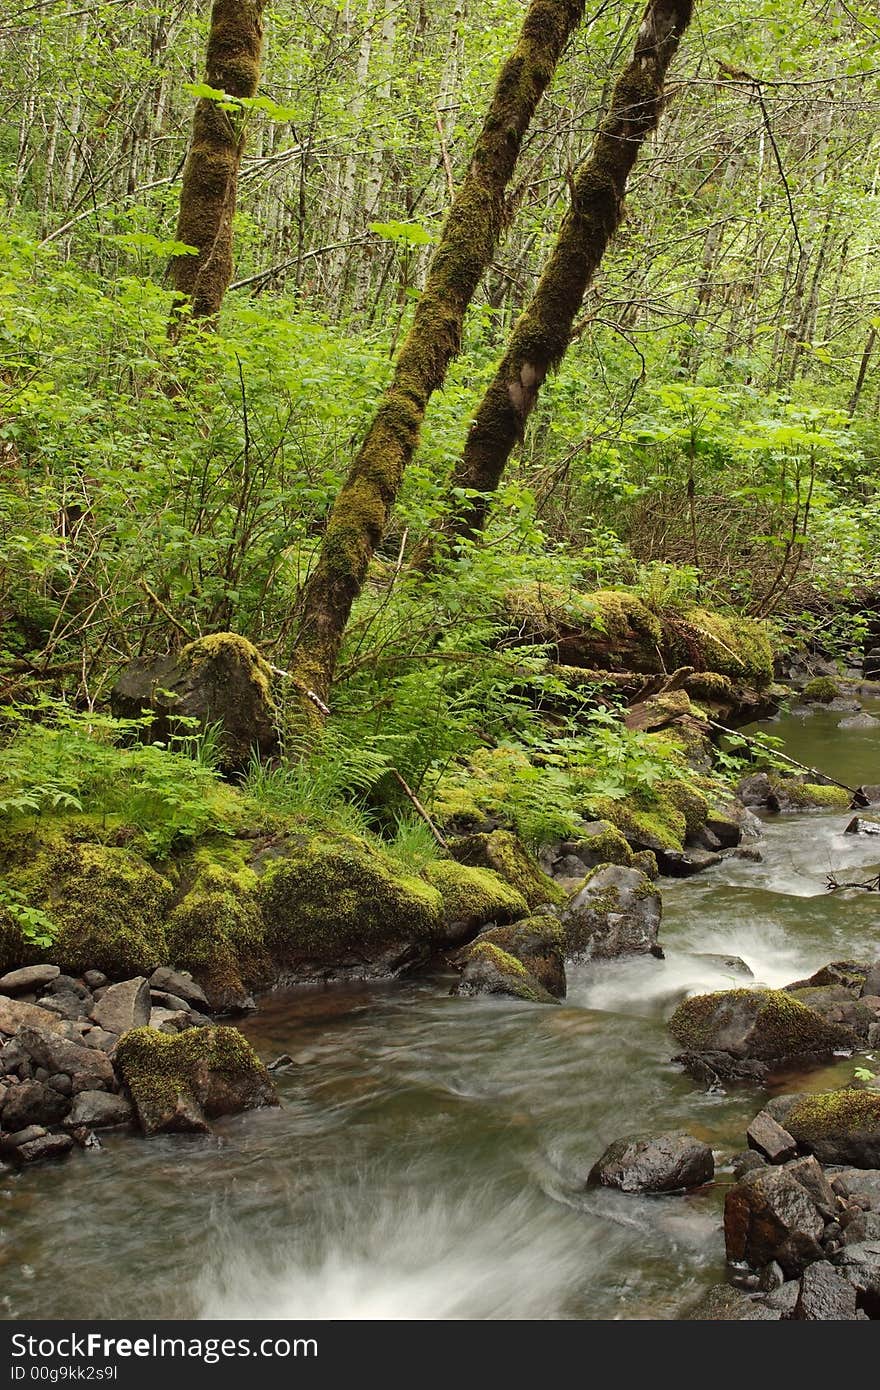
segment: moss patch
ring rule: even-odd
[[[500,994],[533,1003],[558,1003],[530,972],[521,961],[494,943],[487,941],[481,941],[470,948],[469,958],[463,974],[455,992],[463,995],[490,994]]]
[[[770,775],[770,784],[773,791],[782,804],[783,809],[826,809],[845,810],[850,808],[851,794],[842,787],[821,784],[801,783],[793,779]]]
[[[830,1052],[853,1042],[849,1029],[827,1022],[815,1011],[781,990],[755,990],[741,989],[696,996],[682,1001],[669,1020],[669,1029],[680,1044],[690,1051],[728,1051],[737,1056],[747,1056],[763,1062],[801,1055]]]
[[[531,910],[546,904],[561,904],[565,894],[541,869],[516,836],[505,830],[497,830],[490,833],[467,836],[450,844],[450,852],[457,861],[472,867],[491,868],[519,893]]]
[[[528,905],[522,894],[491,869],[469,867],[453,860],[438,860],[425,868],[424,875],[430,885],[438,890],[442,898],[444,919],[448,925],[462,925],[474,930],[491,922],[507,923],[528,915]]]
[[[802,691],[802,698],[807,702],[827,704],[831,702],[840,695],[840,690],[834,680],[828,677],[816,677],[807,682]]]
[[[215,862],[210,851],[203,849],[193,858],[196,875],[193,884],[168,919],[166,935],[169,957],[177,967],[188,969],[203,987],[214,1010],[240,1007],[253,989],[268,986],[272,979],[272,963],[264,942],[263,922],[257,895],[257,875],[241,863],[236,865],[234,852],[217,850],[225,862]]]
[[[752,684],[760,690],[773,683],[773,651],[766,625],[758,621],[715,612],[699,607],[693,607],[678,615],[671,615],[664,619],[664,649],[670,661],[677,666],[690,665],[700,672],[710,671],[728,677],[735,682]]]
[[[880,1091],[869,1089],[845,1089],[809,1095],[796,1104],[786,1118],[786,1127],[798,1140],[816,1140],[849,1134],[876,1131],[880,1142]]]

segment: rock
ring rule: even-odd
[[[14,1156],[17,1161],[23,1163],[28,1163],[65,1156],[73,1146],[74,1140],[67,1134],[46,1134],[19,1145],[14,1152]]]
[[[667,1193],[691,1189],[712,1181],[714,1174],[714,1162],[711,1148],[703,1142],[683,1133],[668,1133],[655,1136],[634,1135],[617,1140],[610,1145],[590,1171],[588,1184],[615,1188],[628,1193]]]
[[[105,1030],[95,1025],[85,1030],[81,1036],[80,1041],[86,1047],[100,1049],[107,1052],[111,1052],[117,1044],[119,1035]]]
[[[97,1025],[106,1031],[119,1035],[131,1029],[148,1025],[150,1016],[150,991],[146,977],[139,976],[110,986],[92,1010],[91,1017]]]
[[[722,849],[730,849],[738,847],[743,837],[743,825],[731,815],[726,816],[719,813],[710,813],[705,823],[705,829],[713,835]]]
[[[793,1316],[800,1292],[800,1283],[796,1279],[783,1282],[780,1286],[767,1294],[765,1299],[767,1307],[776,1310],[781,1319],[790,1320]],[[774,1268],[778,1270],[779,1266],[774,1263]]]
[[[851,819],[845,828],[844,834],[852,834],[880,835],[880,822],[857,816]]]
[[[830,1022],[783,990],[738,989],[691,997],[680,1003],[668,1023],[674,1038],[688,1051],[679,1058],[691,1071],[702,1060],[707,1061],[717,1076],[760,1075],[794,1062],[804,1064],[829,1058],[837,1050],[852,1050],[858,1041],[850,1029]],[[743,1070],[741,1064],[743,1060],[760,1065],[757,1071]]]
[[[151,1007],[177,1012],[189,1012],[190,1006],[187,1001],[173,994],[158,990],[150,989]]]
[[[31,1125],[22,1130],[0,1135],[0,1153],[10,1154],[21,1145],[48,1134],[43,1126]]]
[[[809,978],[797,981],[785,987],[788,992],[809,988],[838,987],[850,992],[855,998],[861,991],[868,971],[867,965],[845,961],[837,961],[829,963],[818,970]]]
[[[787,988],[787,992],[802,1003],[813,1009],[829,1022],[842,1025],[850,1029],[857,1038],[867,1040],[872,1027],[877,1021],[877,1013],[866,1000],[854,998],[849,990],[840,985],[825,985],[815,987]]]
[[[740,1179],[750,1172],[758,1170],[766,1166],[766,1160],[761,1153],[753,1149],[748,1149],[734,1154],[730,1160],[730,1167],[736,1180]]]
[[[84,982],[93,993],[97,990],[109,984],[107,976],[98,970],[89,970],[84,973],[83,978]]]
[[[591,873],[563,909],[562,920],[566,935],[566,953],[573,958],[613,958],[629,954],[655,954],[662,910],[660,894],[650,879],[639,869],[606,864]]]
[[[661,870],[667,877],[689,877],[713,867],[723,862],[723,855],[698,847],[688,847],[682,852],[667,850],[663,851],[659,859]]]
[[[149,1027],[167,1033],[176,1033],[189,1028],[191,1015],[188,1009],[180,1010],[173,1010],[154,1006],[151,1010],[148,1022]]]
[[[629,867],[633,865],[634,853],[623,834],[609,820],[597,820],[585,824],[579,839],[562,842],[551,860],[551,871],[554,878],[583,879],[590,870],[604,864],[614,863]]]
[[[847,716],[839,722],[838,727],[844,730],[865,730],[877,727],[880,722],[866,711],[862,711]]]
[[[566,996],[566,980],[564,962],[565,935],[562,925],[554,915],[546,914],[528,917],[509,926],[491,928],[481,934],[474,943],[460,951],[453,959],[453,963],[466,965],[475,946],[486,943],[496,946],[520,961],[539,984],[557,999]]]
[[[751,845],[740,845],[732,853],[732,857],[738,859],[756,863],[762,863],[764,859],[762,851],[755,846]]]
[[[856,1316],[856,1291],[850,1282],[825,1261],[810,1264],[801,1277],[799,1296],[792,1316],[797,1320],[854,1320]]]
[[[489,833],[479,833],[456,839],[449,844],[450,855],[457,861],[471,867],[491,869],[521,894],[531,912],[547,904],[559,904],[564,897],[558,887],[540,868],[536,861],[515,835],[503,830],[496,830]]]
[[[744,960],[737,956],[698,952],[692,954],[692,959],[705,962],[720,970],[747,978],[754,978],[753,972]]]
[[[24,967],[8,972],[0,978],[0,994],[12,995],[34,991],[59,976],[61,972],[59,966],[48,964],[39,964]]]
[[[815,1155],[821,1163],[839,1164],[871,1169],[880,1167],[880,1091],[868,1089],[844,1089],[803,1096],[791,1110],[785,1123],[800,1147]]]
[[[477,931],[491,923],[503,925],[528,915],[529,910],[524,896],[493,870],[468,866],[453,860],[440,859],[428,865],[424,871],[425,878],[441,895],[448,939],[452,942],[470,939]]]
[[[57,1073],[50,1076],[47,1083],[49,1086],[63,1096],[70,1096],[72,1092],[72,1085],[71,1078],[67,1075],[63,1073]]]
[[[751,1295],[740,1291],[728,1285],[717,1285],[710,1289],[689,1313],[685,1315],[686,1320],[781,1320],[782,1312],[771,1308],[763,1297]]]
[[[747,807],[766,806],[772,798],[773,792],[769,777],[765,772],[755,773],[741,779],[736,788],[738,799]]]
[[[49,1126],[58,1122],[68,1112],[69,1100],[39,1080],[21,1082],[7,1093],[2,1110],[2,1126],[11,1131],[19,1130],[31,1125]]]
[[[880,1319],[880,1239],[846,1245],[834,1258],[834,1265],[845,1279],[852,1285],[856,1292],[858,1305],[873,1319]]]
[[[75,977],[67,974],[59,974],[46,986],[46,995],[71,995],[80,999],[92,1002],[91,992],[85,984]]]
[[[41,1029],[25,1026],[17,1036],[17,1043],[35,1065],[44,1066],[50,1075],[61,1072],[73,1077],[73,1091],[77,1091],[76,1076],[88,1078],[89,1084],[88,1089],[112,1089],[115,1084],[115,1074],[109,1058],[102,1050],[77,1044]]]
[[[263,758],[272,757],[278,750],[278,713],[271,691],[271,670],[250,641],[231,633],[219,633],[193,640],[178,653],[156,660],[134,659],[123,672],[111,693],[111,707],[118,718],[140,718],[145,710],[151,710],[155,717],[149,730],[152,741],[164,741],[175,732],[180,718],[198,720],[202,728],[219,724],[221,766],[224,773],[245,771],[255,751]]]
[[[495,944],[480,940],[468,949],[467,961],[459,981],[451,990],[452,994],[469,997],[485,994],[506,996],[531,1003],[555,1004],[559,1002],[527,969],[521,961]]]
[[[210,1119],[250,1109],[279,1103],[272,1078],[243,1036],[234,1028],[213,1025],[170,1036],[147,1027],[133,1030],[121,1038],[116,1053],[116,1065],[131,1094],[137,1116],[145,1135],[167,1132],[206,1132]]]
[[[761,1111],[747,1129],[747,1140],[750,1147],[764,1155],[771,1164],[784,1163],[795,1156],[797,1149],[796,1142],[791,1134],[781,1127],[766,1111]]]
[[[40,1001],[40,1007],[64,1020],[77,1020],[87,1017],[87,1004],[81,997],[72,993],[66,992],[51,996],[44,996]]]
[[[63,1027],[63,1020],[37,1005],[11,998],[5,995],[0,995],[0,1035],[14,1036],[18,1034],[21,1028],[29,1026],[48,1031],[59,1032]]]
[[[757,1270],[775,1260],[788,1277],[797,1276],[809,1263],[823,1257],[819,1242],[824,1230],[823,1217],[804,1187],[782,1167],[766,1167],[747,1175],[726,1192],[724,1210],[724,1228],[728,1261],[745,1263]]]
[[[71,1129],[83,1126],[90,1128],[102,1128],[132,1123],[132,1106],[123,1096],[110,1094],[104,1091],[85,1091],[81,1092],[76,1096],[66,1121],[66,1127]]]
[[[809,1155],[794,1160],[786,1164],[785,1171],[804,1187],[826,1220],[834,1219],[837,1209],[836,1195],[833,1190],[823,1168],[813,1155]]]
[[[872,1210],[880,1213],[880,1169],[860,1169],[847,1167],[836,1172],[831,1179],[831,1186],[836,1194],[846,1197],[855,1192],[868,1199]]]
[[[861,992],[861,996],[875,997],[880,996],[880,959],[871,965],[866,975]]]

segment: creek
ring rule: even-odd
[[[664,1022],[684,994],[749,983],[720,957],[741,956],[760,983],[782,986],[833,959],[876,959],[878,899],[874,893],[825,891],[829,870],[877,871],[880,840],[843,834],[849,814],[821,812],[771,818],[765,826],[762,864],[732,859],[692,880],[664,880],[663,962],[649,957],[570,968],[568,996],[560,1008],[449,996],[450,977],[274,993],[242,1027],[265,1059],[290,1052],[295,1064],[278,1075],[283,1107],[223,1121],[211,1137],[164,1137],[141,1142],[110,1132],[99,1150],[0,1176],[0,1317],[15,1318],[675,1319],[724,1274],[721,1210],[729,1156],[744,1146],[744,1131],[765,1093],[749,1086],[710,1094],[681,1072]],[[711,1142],[719,1165],[715,1185],[688,1196],[648,1198],[584,1189],[588,1171],[609,1141],[628,1133],[679,1128]],[[784,739],[787,752],[849,783],[880,782],[879,743],[871,730],[839,730],[840,715],[823,709],[803,718],[789,714],[763,727]],[[774,1077],[773,1090],[818,1090],[846,1082],[862,1056],[805,1074]]]

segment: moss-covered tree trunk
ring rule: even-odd
[[[374,549],[381,537],[406,467],[414,452],[428,400],[443,383],[450,361],[458,351],[465,313],[483,274],[492,259],[505,219],[505,189],[513,173],[523,137],[569,38],[583,14],[584,0],[531,0],[515,49],[503,65],[466,174],[455,196],[415,312],[412,327],[398,354],[393,376],[330,515],[319,557],[306,589],[292,673],[299,686],[326,700],[351,607],[360,590]]]
[[[171,326],[174,333],[187,317],[216,318],[233,273],[232,222],[236,205],[239,172],[244,144],[244,123],[240,112],[222,110],[217,100],[202,97],[196,104],[191,141],[183,175],[176,239],[198,249],[198,254],[179,255],[171,261],[171,277],[177,297]],[[262,19],[264,0],[214,0],[207,48],[206,83],[236,98],[253,98],[259,81],[263,32]]]
[[[627,180],[646,136],[656,127],[662,109],[666,72],[692,16],[693,0],[649,0],[637,37],[632,59],[615,86],[609,110],[597,134],[590,156],[573,181],[570,206],[532,299],[516,323],[504,357],[473,419],[460,463],[453,473],[452,486],[479,494],[459,509],[449,527],[455,535],[475,535],[484,523],[490,494],[496,489],[515,444],[521,438],[545,377],[562,359],[569,344],[574,319],[609,242],[620,223]]]

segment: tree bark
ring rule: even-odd
[[[632,59],[616,84],[608,113],[597,134],[590,156],[573,182],[570,207],[532,299],[515,325],[507,350],[471,424],[462,458],[453,475],[452,486],[479,494],[462,504],[449,529],[458,536],[473,536],[483,527],[491,493],[496,489],[515,444],[520,440],[547,373],[559,364],[568,348],[574,319],[609,242],[621,221],[626,183],[645,138],[656,126],[662,110],[666,72],[692,16],[693,0],[650,0],[639,29]]]
[[[195,109],[191,141],[182,181],[176,239],[198,249],[198,253],[173,257],[170,270],[176,296],[171,332],[177,332],[186,317],[216,319],[233,273],[232,222],[236,205],[239,172],[245,139],[245,126],[239,113],[223,111],[216,100],[200,98]],[[214,0],[207,47],[206,84],[235,97],[253,98],[260,76],[264,0]]]
[[[524,135],[567,42],[582,17],[585,0],[531,0],[515,50],[503,65],[466,174],[453,202],[416,309],[412,327],[398,354],[393,376],[329,517],[319,557],[305,589],[302,618],[292,671],[298,687],[326,702],[347,620],[385,526],[406,466],[413,456],[428,400],[444,381],[448,365],[458,351],[465,313],[481,278],[492,258],[505,221],[504,192],[513,172]]]

